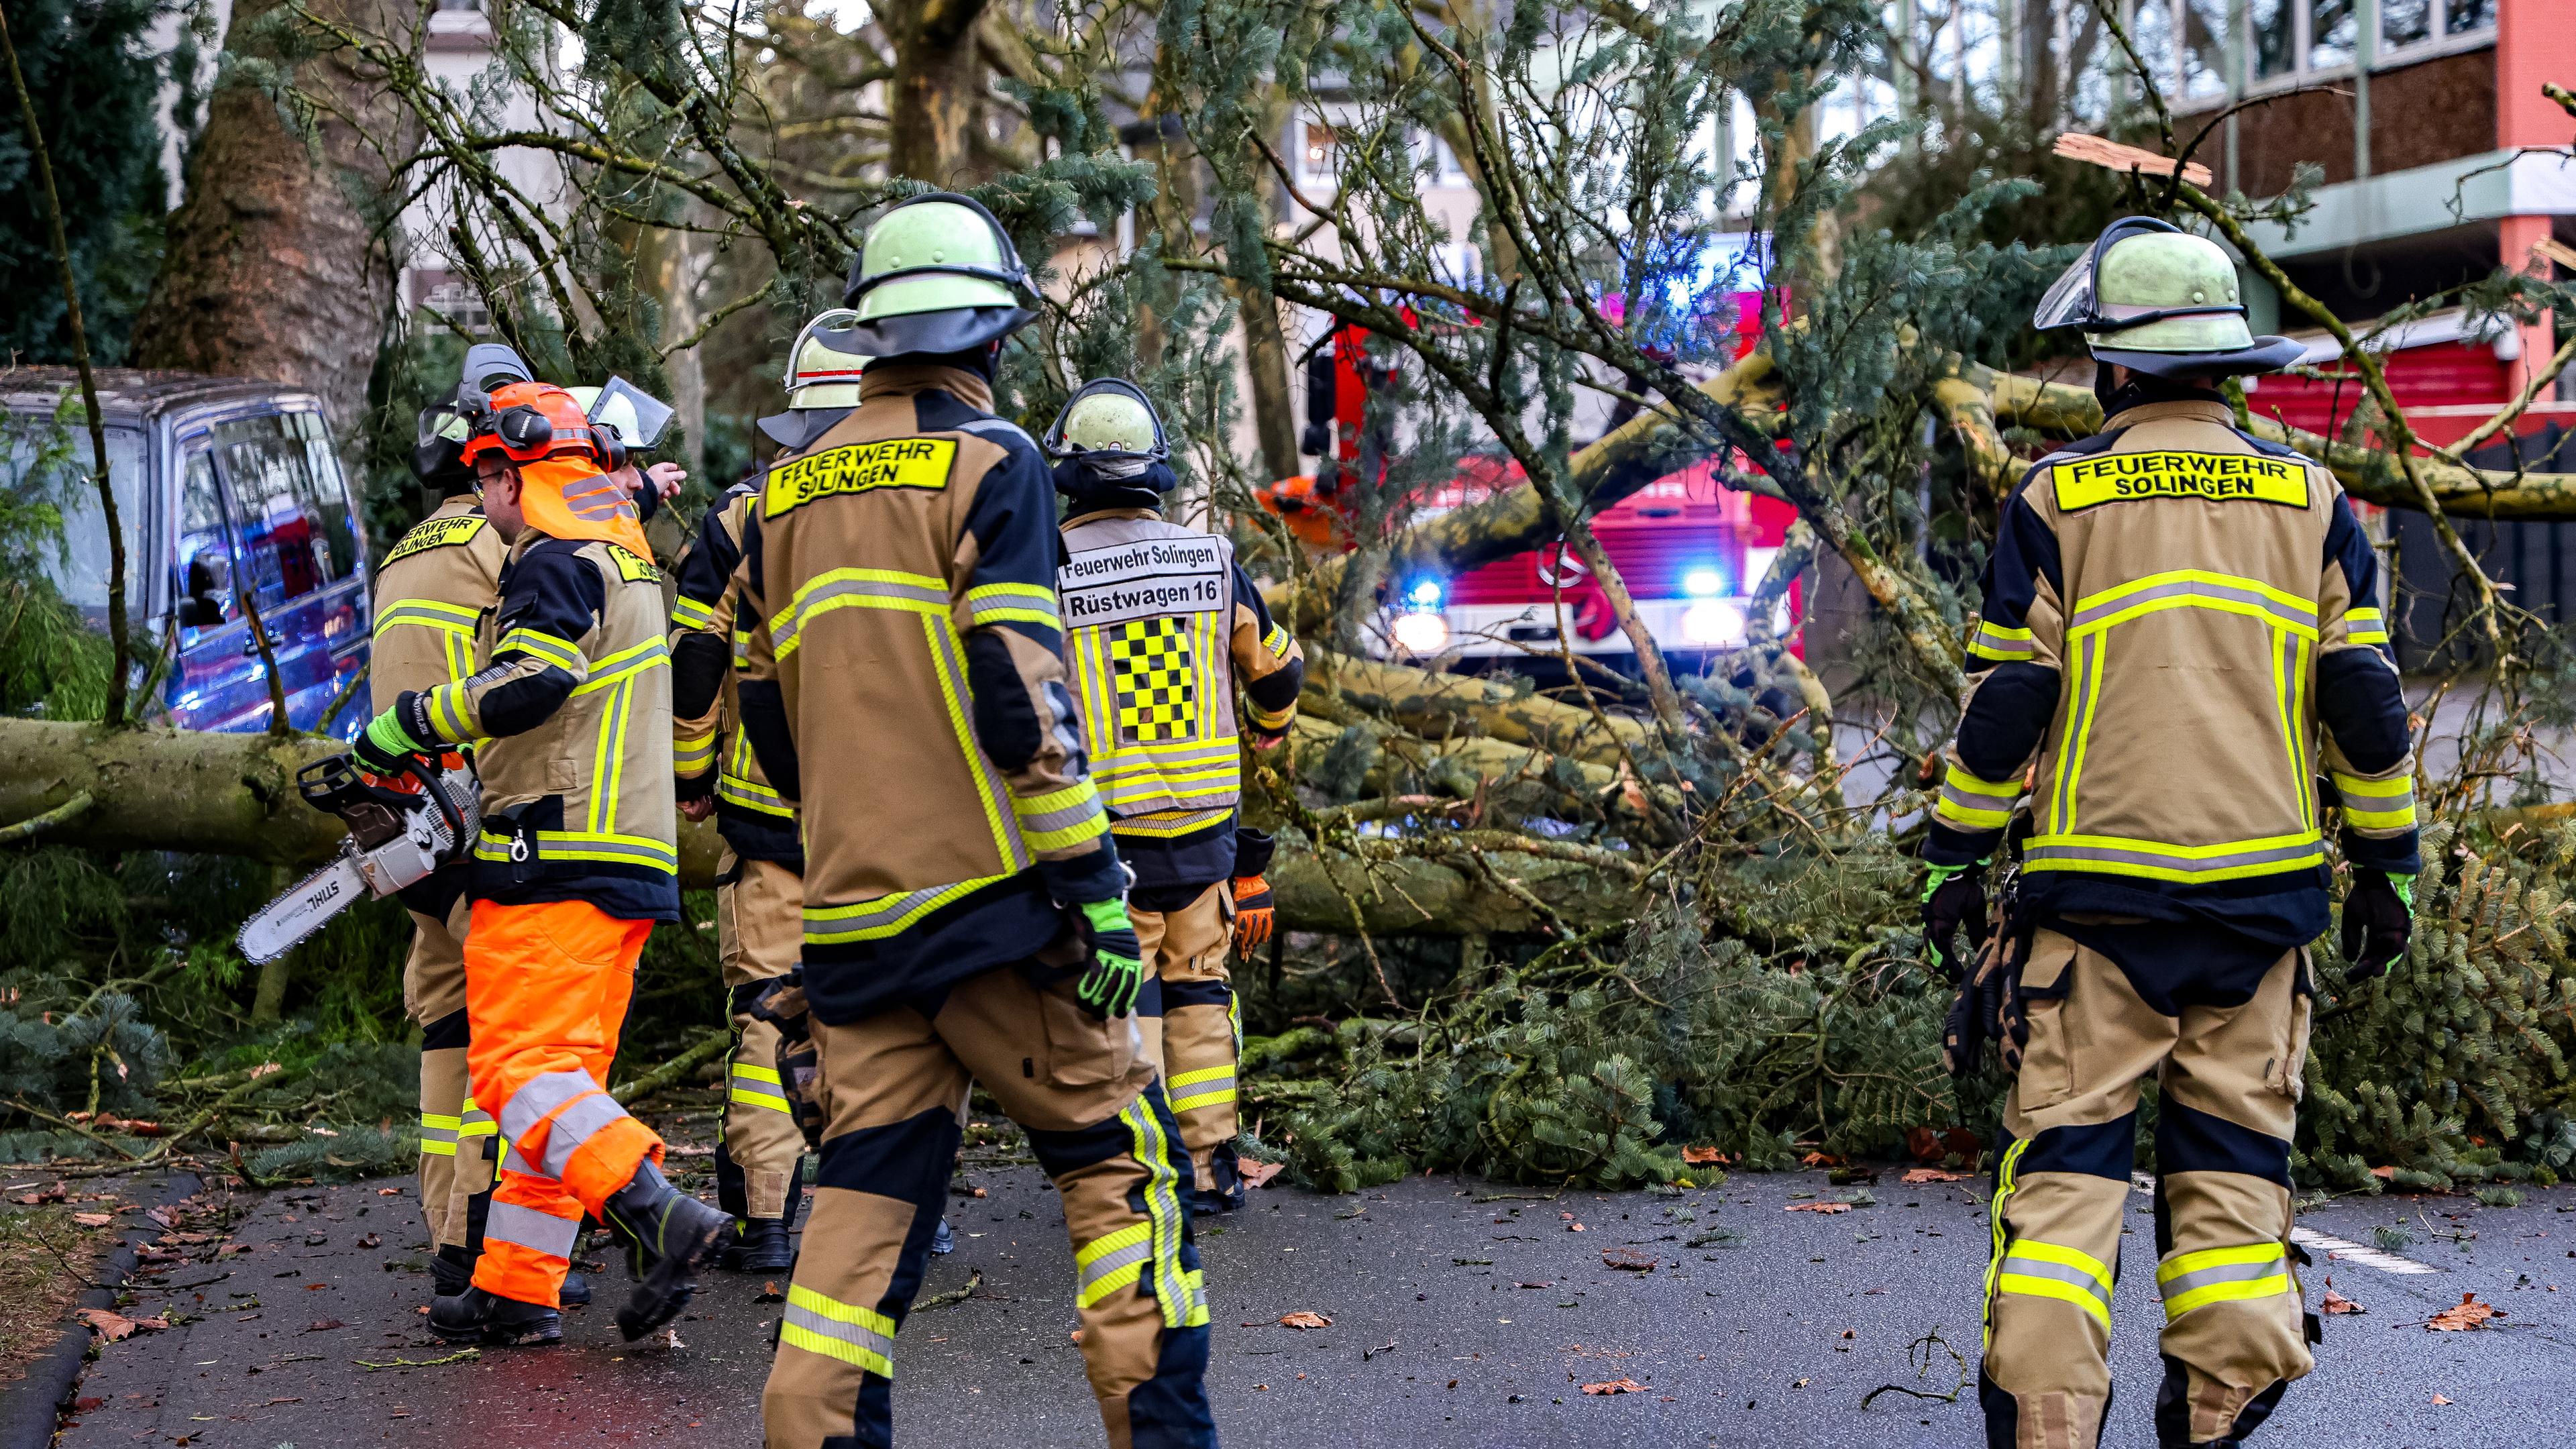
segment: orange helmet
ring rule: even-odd
[[[462,451],[462,462],[471,467],[481,456],[496,451],[514,463],[530,463],[568,453],[585,453],[604,470],[612,471],[623,465],[622,449],[614,438],[595,430],[579,402],[563,388],[536,382],[512,382],[490,392],[486,412],[471,421],[472,433]]]

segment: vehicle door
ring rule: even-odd
[[[245,583],[206,434],[182,439],[177,448],[179,483],[171,560],[171,591],[175,652],[163,691],[173,723],[185,729],[246,730],[261,727],[270,706],[264,673],[241,608],[239,590]]]
[[[326,712],[366,659],[365,579],[354,511],[320,414],[301,411],[264,413],[217,423],[207,436],[227,501],[244,573],[238,593],[249,594],[286,688],[290,721],[300,729],[319,729]],[[343,709],[337,725],[348,726],[353,711]],[[255,657],[258,641],[245,639]]]

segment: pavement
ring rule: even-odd
[[[1987,1245],[1979,1180],[1907,1184],[1891,1169],[1847,1212],[1792,1211],[1864,1195],[1814,1172],[1748,1176],[1678,1195],[1569,1193],[1554,1199],[1481,1182],[1421,1177],[1340,1199],[1273,1186],[1202,1232],[1214,1326],[1211,1390],[1225,1442],[1238,1445],[1971,1445],[1983,1442],[1973,1386],[1978,1286]],[[625,1345],[610,1320],[623,1281],[601,1272],[600,1306],[568,1314],[566,1346],[448,1358],[421,1325],[430,1290],[409,1180],[285,1191],[256,1201],[223,1241],[189,1245],[121,1311],[170,1314],[173,1326],[103,1346],[60,1445],[82,1449],[168,1444],[276,1449],[366,1445],[759,1444],[758,1399],[778,1304],[760,1301],[764,1281],[715,1275],[669,1344]],[[2340,1199],[2302,1216],[2305,1229],[2369,1248],[2376,1229],[2403,1224],[2412,1240],[2372,1266],[2313,1244],[2310,1304],[2330,1286],[2366,1311],[2329,1318],[2317,1374],[2295,1387],[2259,1442],[2340,1447],[2548,1443],[2576,1409],[2576,1189],[2550,1189],[2500,1209],[2461,1195]],[[900,1338],[894,1411],[906,1444],[1076,1446],[1102,1442],[1074,1343],[1069,1253],[1054,1195],[1033,1167],[972,1168],[981,1197],[951,1198],[959,1251],[933,1264],[927,1294],[981,1284],[964,1300],[914,1314]],[[2134,1261],[2116,1302],[2115,1373],[2123,1387],[2105,1444],[2149,1447],[2159,1310]],[[2468,1292],[2504,1311],[2486,1327],[2441,1333],[2423,1325]],[[2143,1192],[2129,1225],[2143,1254],[2153,1233]],[[1969,1380],[1954,1402],[1870,1390],[1889,1383],[1941,1396]],[[1303,1332],[1279,1321],[1294,1312],[1331,1320]],[[1635,1391],[1587,1395],[1582,1385],[1623,1381]]]

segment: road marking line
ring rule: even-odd
[[[2322,1252],[2328,1259],[2350,1262],[2395,1275],[2425,1275],[2438,1273],[2443,1270],[2407,1258],[2302,1227],[2294,1227],[2291,1232],[2292,1241],[2313,1251]]]

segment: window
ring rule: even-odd
[[[230,490],[243,561],[263,611],[349,577],[358,557],[353,521],[338,466],[319,415],[300,413],[246,419],[220,425],[213,430],[215,464]]]
[[[222,501],[209,455],[201,445],[190,448],[183,469],[173,576],[172,597],[182,645],[192,644],[204,633],[232,622],[239,612],[231,545],[225,526]]]
[[[2182,30],[2182,94],[2191,99],[2223,95],[2228,88],[2227,51],[2228,0],[2184,0],[2181,8]]]
[[[52,582],[62,597],[94,622],[106,622],[111,552],[93,475],[93,456],[86,426],[74,413],[69,418],[28,413],[0,413],[0,483],[19,499],[47,503],[59,513],[59,533],[39,526],[28,563]],[[127,554],[127,591],[130,619],[141,624],[148,562],[140,555],[147,532],[140,505],[144,452],[142,434],[132,429],[107,430],[109,469]]]
[[[2293,0],[2248,0],[2247,13],[2251,42],[2250,79],[2259,81],[2289,74],[2296,66],[2296,15],[2292,7]]]
[[[2309,0],[2309,39],[2305,69],[2316,70],[2351,64],[2355,58],[2359,32],[2357,0]]]
[[[2460,38],[2494,27],[2496,0],[2380,0],[2381,24],[2380,50],[2386,52],[2447,39]]]

